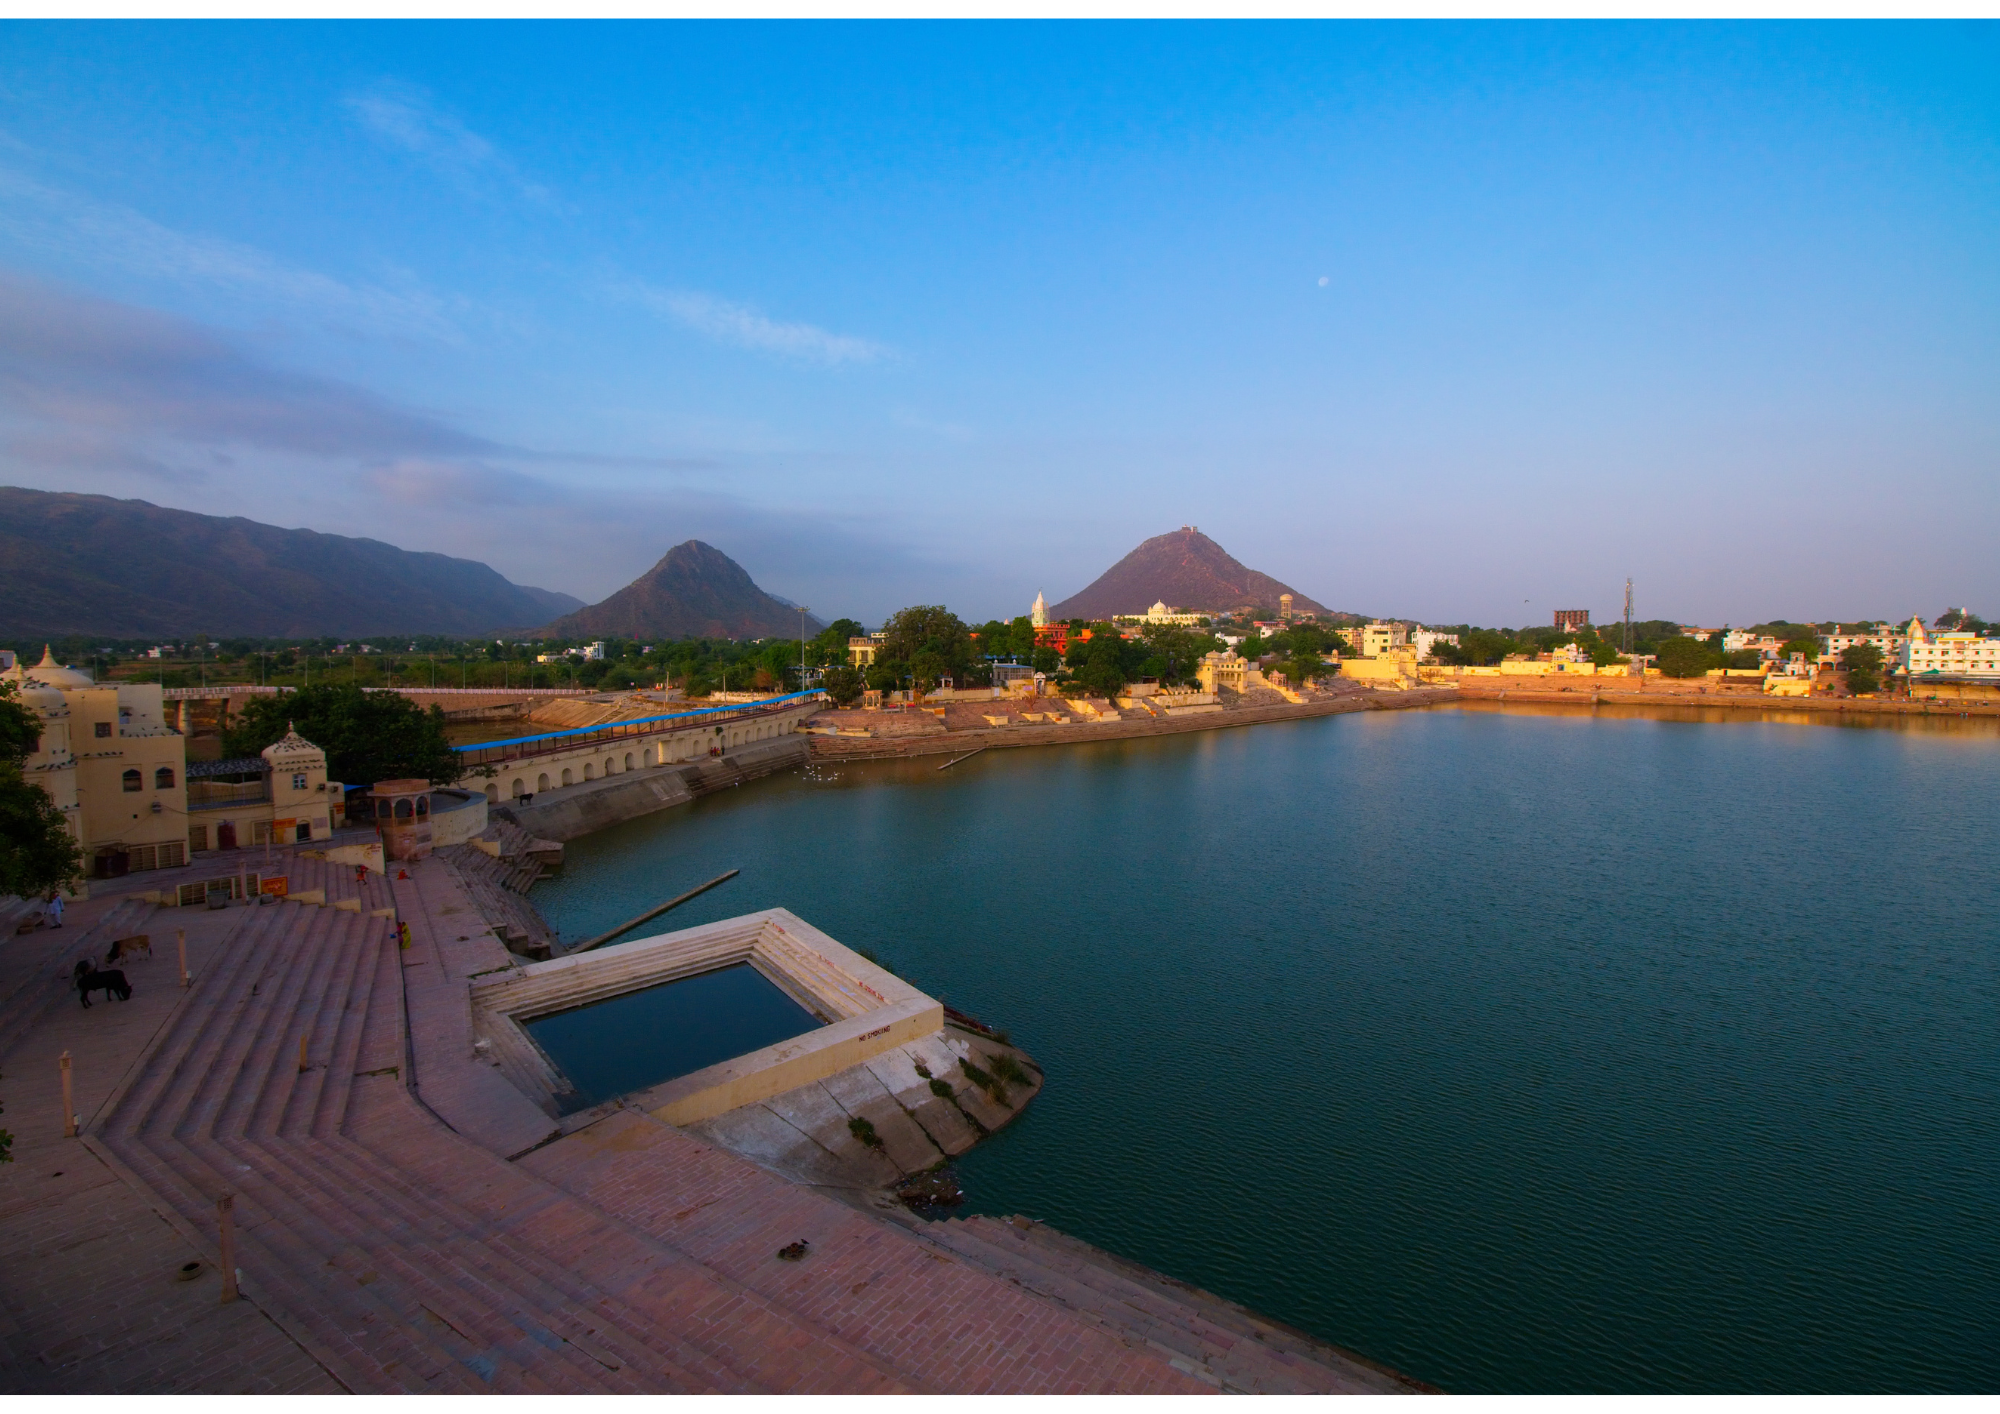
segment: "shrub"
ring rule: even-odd
[[[871,1121],[863,1117],[856,1116],[849,1119],[848,1126],[854,1137],[866,1147],[879,1151],[883,1149],[884,1145]]]

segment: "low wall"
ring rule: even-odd
[[[809,738],[796,733],[739,748],[719,757],[635,771],[537,794],[529,804],[503,804],[490,807],[495,817],[507,819],[539,838],[565,841],[692,801],[698,796],[806,762]]]

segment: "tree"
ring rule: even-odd
[[[1842,651],[1840,661],[1845,670],[1849,691],[1856,693],[1874,693],[1880,687],[1880,674],[1884,661],[1882,652],[1877,645],[1863,642],[1851,645]]]
[[[40,718],[18,698],[14,683],[0,683],[0,893],[34,898],[71,883],[81,874],[82,854],[54,802],[40,786],[25,779],[24,768],[27,758],[38,749],[42,730]]]
[[[1783,644],[1780,651],[1781,657],[1788,659],[1795,653],[1805,653],[1808,662],[1816,662],[1819,650],[1819,641],[1817,635],[1805,636],[1789,637]]]
[[[1679,634],[1659,640],[1655,648],[1659,668],[1666,677],[1686,679],[1701,676],[1711,668],[1720,666],[1721,658],[1706,642]]]
[[[1590,661],[1597,667],[1605,667],[1619,662],[1622,656],[1616,647],[1599,638],[1588,647]]]
[[[225,736],[225,751],[231,756],[253,756],[292,730],[326,751],[330,776],[345,783],[366,784],[385,779],[422,778],[436,784],[448,784],[464,773],[456,752],[449,746],[442,710],[434,705],[427,711],[395,692],[365,692],[352,684],[316,685],[289,693],[254,698]]]
[[[962,679],[973,658],[972,642],[966,625],[942,606],[913,606],[897,612],[886,622],[880,658],[897,679],[907,673],[915,678],[920,689],[929,691],[946,673]]]
[[[826,668],[821,680],[821,686],[833,703],[839,707],[849,707],[862,696],[863,680],[861,674],[853,667],[843,664]]]

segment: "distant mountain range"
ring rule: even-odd
[[[672,548],[650,571],[602,602],[569,614],[539,630],[540,636],[572,639],[614,637],[637,639],[794,637],[802,626],[798,607],[760,589],[739,565],[722,552],[702,542],[691,539]],[[808,632],[816,632],[822,625],[808,614],[805,621]]]
[[[99,496],[0,486],[0,639],[24,640],[77,634],[117,638],[184,638],[190,635],[280,637],[355,636],[404,633],[479,636],[540,624],[583,606],[571,595],[512,583],[484,563],[433,553],[406,551],[379,541],[274,527],[238,517],[219,517]]]
[[[1337,613],[1266,574],[1247,568],[1197,528],[1187,527],[1145,541],[1083,590],[1050,607],[1050,618],[1106,620],[1116,615],[1143,614],[1157,601],[1183,610],[1224,612],[1257,608],[1277,611],[1280,594],[1292,594],[1294,608],[1344,620],[1358,616]]]

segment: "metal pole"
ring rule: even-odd
[[[185,989],[189,986],[190,978],[187,963],[186,937],[184,928],[176,928],[176,934],[181,987]]]
[[[64,1137],[78,1137],[78,1126],[72,1095],[72,1060],[69,1052],[65,1050],[60,1054],[59,1061],[64,1121]]]
[[[217,1199],[222,1285],[220,1301],[225,1304],[236,1301],[239,1295],[237,1279],[233,1216],[233,1194],[226,1191]]]

